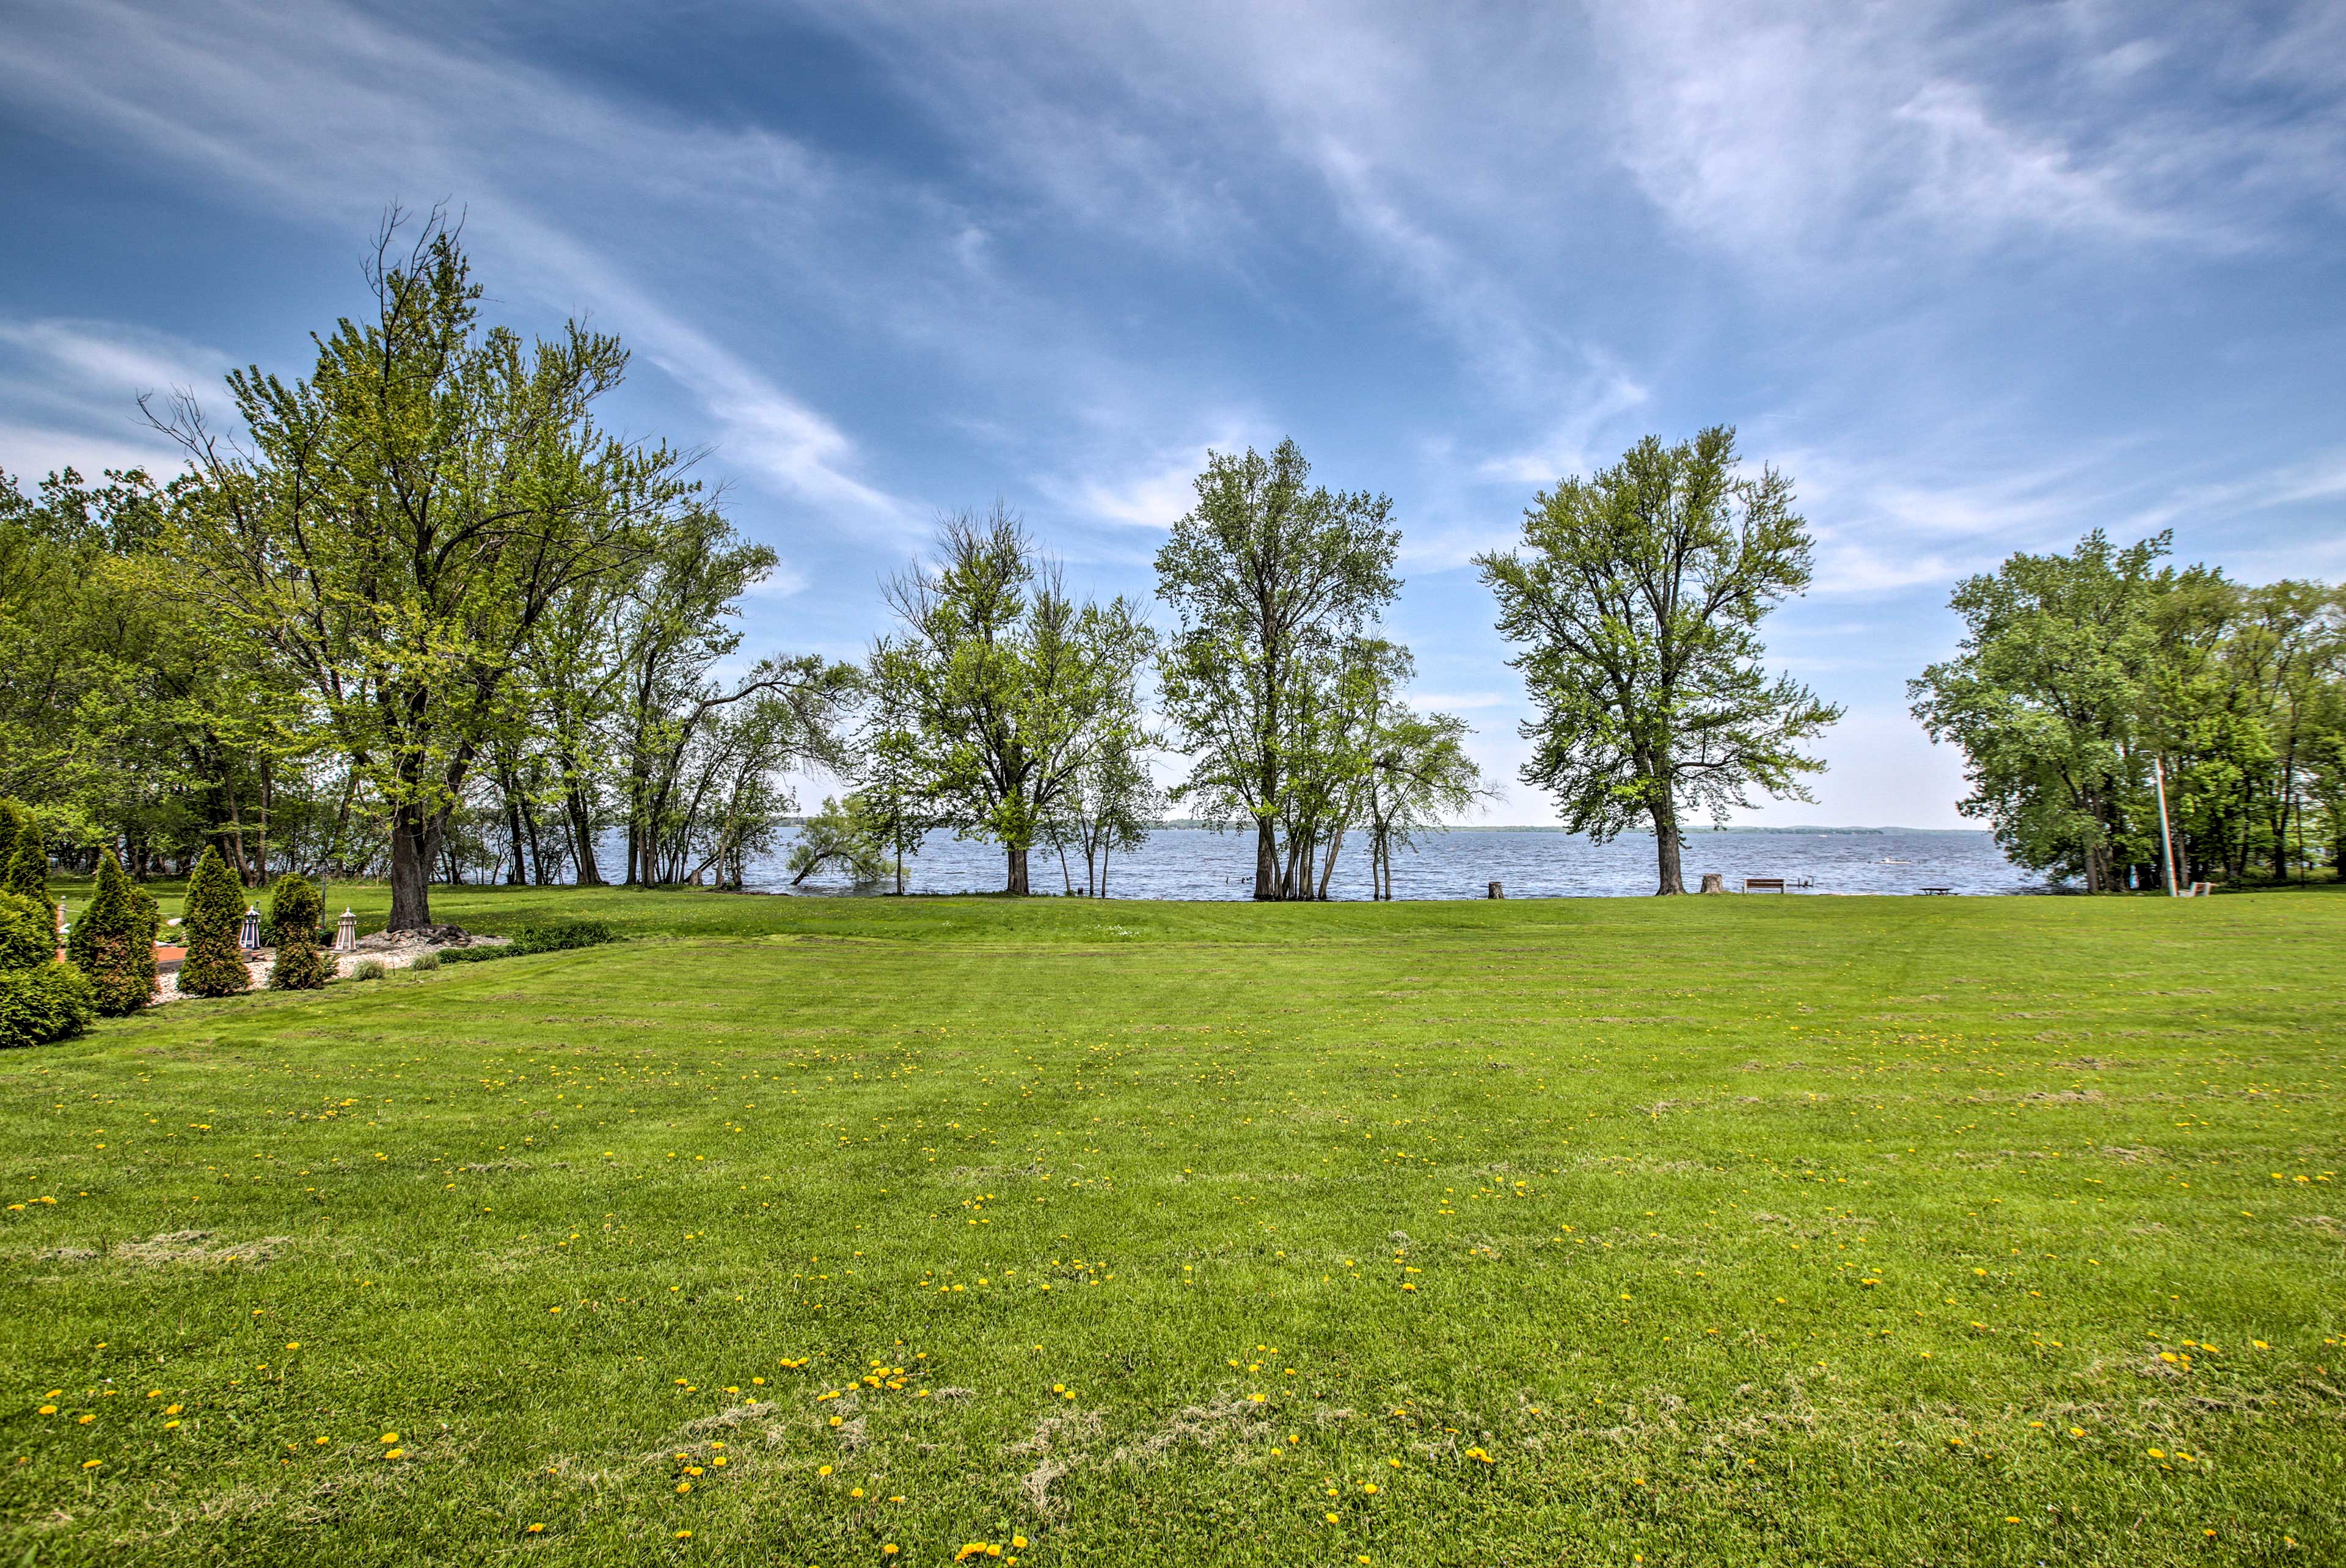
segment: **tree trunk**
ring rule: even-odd
[[[576,881],[579,886],[600,886],[605,884],[598,867],[592,833],[592,821],[582,789],[574,784],[567,792],[567,809],[574,843],[574,855],[577,871]]]
[[[1015,896],[1025,896],[1029,893],[1028,871],[1028,850],[1024,847],[1006,848],[1007,882],[1005,891]]]
[[[1258,838],[1254,899],[1259,901],[1275,900],[1278,896],[1279,866],[1274,826],[1269,818],[1258,818]]]
[[[1340,822],[1331,841],[1318,884],[1317,896],[1320,901],[1327,901],[1333,870],[1346,833],[1346,828]]]
[[[546,885],[550,880],[535,814],[525,796],[519,803],[519,811],[526,838],[531,865],[531,879],[537,885]]]
[[[526,881],[525,843],[519,802],[511,775],[508,773],[503,782],[505,793],[510,855],[505,879],[506,885],[513,886],[524,885]]]
[[[386,929],[395,932],[416,929],[431,924],[428,891],[432,860],[435,850],[429,824],[421,809],[409,804],[393,810],[391,825],[391,864],[392,908]]]
[[[1685,894],[1681,863],[1681,847],[1673,802],[1665,799],[1651,808],[1657,843],[1659,883],[1656,896]]]

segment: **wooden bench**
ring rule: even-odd
[[[1781,878],[1746,878],[1743,884],[1745,891],[1770,891],[1780,894],[1786,891],[1786,881]]]

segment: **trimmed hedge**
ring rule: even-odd
[[[597,921],[578,921],[521,927],[508,944],[440,949],[438,956],[443,964],[484,962],[543,952],[575,950],[613,943],[620,939],[607,923]]]

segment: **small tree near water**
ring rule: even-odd
[[[239,935],[244,901],[242,888],[215,846],[207,849],[189,883],[183,920],[188,952],[178,979],[181,993],[198,996],[225,996],[248,991],[251,977],[241,952]]]
[[[108,1016],[126,1016],[149,1004],[157,987],[152,917],[110,849],[102,850],[92,899],[73,923],[66,943],[67,958],[89,980],[98,1014]]]
[[[271,990],[321,989],[327,982],[326,966],[317,945],[322,904],[318,888],[305,878],[289,872],[273,885],[269,919],[276,954],[268,983]]]

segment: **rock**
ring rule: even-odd
[[[359,939],[352,951],[363,953],[378,953],[413,948],[461,947],[473,945],[476,940],[462,928],[454,925],[434,925],[396,932],[382,932]]]

